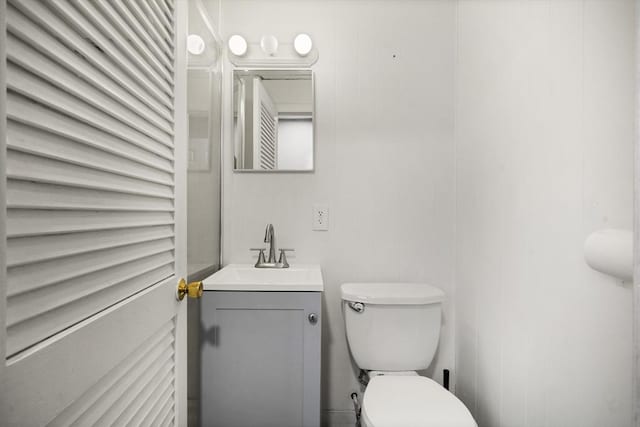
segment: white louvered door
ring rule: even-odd
[[[0,426],[72,425],[186,425],[186,303],[175,300],[177,281],[186,274],[186,64],[185,60],[186,2],[179,0],[0,0],[0,89],[0,331],[0,356]]]
[[[254,152],[253,161],[254,169],[272,170],[277,169],[278,112],[276,106],[268,92],[264,86],[260,77],[253,78],[253,124],[254,134],[253,148]]]

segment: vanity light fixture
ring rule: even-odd
[[[240,69],[249,67],[258,69],[263,68],[308,68],[318,60],[319,53],[309,34],[300,32],[292,34],[286,41],[280,40],[274,34],[264,33],[261,37],[248,39],[238,34],[231,35],[227,40],[227,58],[232,64]]]
[[[312,41],[309,35],[304,33],[300,33],[295,37],[294,42],[294,49],[299,55],[303,57],[308,55],[312,49],[313,45]]]
[[[228,41],[228,47],[231,52],[236,56],[242,56],[246,54],[248,46],[246,40],[241,36],[236,34],[231,36]]]
[[[203,39],[199,35],[195,34],[190,34],[187,38],[187,48],[188,52],[194,55],[200,55],[204,52],[205,48],[205,43]]]
[[[260,45],[265,54],[270,56],[274,56],[277,52],[278,48],[278,40],[275,36],[271,35],[266,35],[261,38]]]

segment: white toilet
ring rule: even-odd
[[[404,283],[348,283],[341,286],[346,333],[350,351],[358,367],[368,372],[370,379],[365,391],[362,404],[361,421],[364,427],[478,427],[473,418],[463,403],[452,394],[433,380],[418,375],[416,370],[426,369],[430,364],[437,348],[441,324],[441,304],[445,297],[442,290],[426,284]]]

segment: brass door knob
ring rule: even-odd
[[[188,284],[185,279],[181,279],[178,285],[177,294],[177,300],[183,300],[186,294],[191,298],[200,298],[203,294],[203,285],[201,281],[196,282],[192,282]]]

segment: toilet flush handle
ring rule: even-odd
[[[358,313],[362,313],[364,311],[365,307],[364,303],[360,302],[357,302],[349,301],[348,304],[351,309]]]

